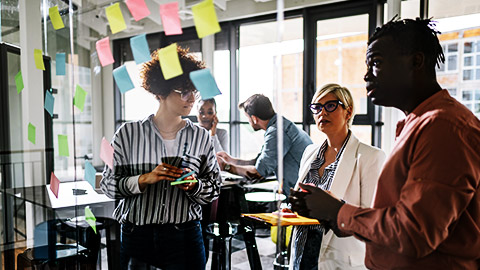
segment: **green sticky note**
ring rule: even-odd
[[[45,70],[45,68],[43,60],[43,55],[42,50],[38,49],[34,49],[34,57],[36,68],[41,70]]]
[[[213,0],[206,0],[202,2],[193,6],[192,7],[193,16],[196,29],[199,39],[204,37],[221,31],[213,3]]]
[[[34,144],[36,144],[36,128],[33,124],[29,123],[28,126],[28,140]]]
[[[67,157],[69,156],[68,139],[67,135],[60,135],[59,133],[58,138],[59,156],[63,156]]]
[[[78,85],[77,84],[74,99],[74,105],[78,108],[83,112],[85,101],[85,97],[86,99],[87,92],[84,90]]]
[[[85,210],[85,219],[87,223],[91,226],[95,233],[97,233],[96,226],[96,218],[88,205],[87,207],[86,205]]]
[[[15,78],[15,82],[17,90],[17,93],[20,93],[24,88],[24,86],[22,74],[20,70],[16,75]]]
[[[49,13],[50,19],[55,30],[58,30],[64,28],[64,24],[61,17],[59,13],[58,6],[54,6],[54,7],[49,8]]]
[[[106,6],[105,12],[106,10],[106,15],[109,22],[112,33],[114,34],[121,31],[125,30],[127,28],[118,2],[112,5],[107,7]]]
[[[199,181],[195,179],[191,179],[193,180],[186,180],[176,181],[170,182],[170,185],[174,186],[175,185],[183,184],[188,183],[194,183]]]
[[[183,74],[183,70],[182,70],[177,51],[177,45],[178,44],[174,43],[170,45],[161,49],[159,49],[158,53],[159,61],[162,72],[165,79],[166,80],[176,77]]]

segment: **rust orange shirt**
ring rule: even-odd
[[[480,173],[480,121],[464,106],[450,96],[446,90],[442,90],[421,103],[403,120],[398,123],[395,146],[380,175],[373,207],[364,209],[346,204],[341,208],[337,219],[340,229],[352,234],[366,242],[366,267],[373,269],[480,269],[480,197],[479,193]]]

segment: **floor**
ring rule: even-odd
[[[262,265],[262,269],[268,270],[269,269],[273,269],[273,262],[275,257],[276,245],[272,241],[269,233],[269,229],[257,229],[257,235],[256,240]],[[232,262],[232,270],[250,270],[250,268],[244,243],[241,239],[234,238],[232,241],[232,254],[231,258]],[[97,266],[97,269],[108,269],[107,263],[106,248],[102,248],[101,252],[102,252],[101,256],[102,258],[101,265]],[[211,269],[211,259],[208,259],[206,269]],[[101,240],[104,241],[105,237]]]

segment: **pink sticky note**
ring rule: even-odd
[[[113,148],[107,140],[103,136],[101,144],[100,157],[113,171],[113,162],[114,150]]]
[[[126,0],[126,4],[131,13],[135,20],[136,21],[138,21],[150,15],[150,12],[144,0]]]
[[[58,195],[60,182],[53,172],[51,173],[50,184],[50,188],[51,190],[54,194],[57,199],[58,197]]]
[[[96,48],[99,59],[102,66],[103,67],[110,64],[114,63],[114,59],[111,50],[110,46],[109,37],[106,37],[96,42]]]
[[[160,5],[160,13],[165,33],[165,35],[179,35],[183,33],[180,22],[180,19],[178,13],[178,2],[172,2],[166,4]]]

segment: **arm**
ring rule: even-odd
[[[364,209],[348,205],[342,207],[338,215],[338,222],[343,230],[353,233],[362,239],[390,249],[401,254],[419,258],[427,255],[437,248],[445,240],[473,197],[479,185],[478,173],[478,165],[473,162],[478,157],[475,149],[469,146],[472,142],[467,140],[468,136],[474,136],[461,131],[454,123],[448,123],[442,120],[438,120],[424,129],[416,144],[416,148],[413,153],[407,178],[400,194],[399,200],[394,206],[375,209],[368,208]],[[452,168],[452,161],[457,161]]]
[[[215,152],[208,134],[205,130],[205,136],[198,136],[202,138],[196,142],[203,148],[204,155],[191,162],[199,162],[199,171],[197,176],[198,182],[192,189],[186,191],[187,196],[192,200],[200,204],[206,204],[218,198],[220,191],[221,182],[220,169],[217,162]]]
[[[228,133],[226,130],[222,129],[218,129],[216,135],[217,138],[223,150],[224,151],[228,153],[230,152],[229,145],[229,138]]]
[[[124,125],[115,133],[112,143],[114,150],[114,170],[107,166],[105,166],[103,173],[103,177],[100,183],[101,189],[107,197],[114,199],[120,199],[138,194],[144,192],[147,186],[162,180],[166,180],[170,181],[174,180],[181,175],[181,170],[173,166],[166,164],[159,164],[152,172],[140,175],[130,175],[129,170],[129,163],[126,149],[129,149],[131,146],[128,139],[131,132],[132,125]]]

